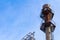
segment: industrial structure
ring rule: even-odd
[[[40,17],[43,19],[43,22],[40,28],[40,30],[42,30],[46,35],[46,40],[53,40],[53,35],[52,34],[54,31],[56,26],[51,22],[52,18],[53,18],[54,14],[52,11],[52,9],[51,9],[49,4],[44,4],[42,9]]]
[[[55,14],[51,11],[53,10],[51,9],[49,4],[44,4],[42,8],[41,14],[40,17],[41,19],[42,17],[43,21],[40,27],[40,30],[44,32],[46,35],[46,40],[53,40],[53,31],[54,33],[55,27],[56,27],[54,23],[52,23],[52,19],[54,15]],[[21,40],[35,40],[34,35],[35,32],[32,33],[30,32],[24,36]]]
[[[32,33],[30,32],[24,36],[21,40],[35,40],[34,35],[35,32]]]

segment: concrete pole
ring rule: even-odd
[[[52,36],[51,27],[46,27],[46,40],[52,40]]]

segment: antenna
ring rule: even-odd
[[[30,31],[29,33],[25,35],[22,39],[23,40],[35,40],[34,35],[35,32],[31,33]]]

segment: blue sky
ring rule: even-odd
[[[42,10],[42,5],[46,3],[50,4],[53,11],[55,15],[54,16],[53,20],[55,21],[56,27],[56,28],[53,34],[54,34],[54,40],[59,40],[60,38],[60,0],[0,0],[0,40],[21,40],[21,38],[23,38],[27,33],[35,31],[35,39],[38,40],[45,40],[45,34],[39,29],[41,25],[41,21],[42,19],[38,16],[40,16],[41,8]]]

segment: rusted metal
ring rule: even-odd
[[[46,32],[46,40],[52,40],[52,36],[51,38],[52,34],[53,30],[54,31],[56,26],[51,22],[52,18],[53,18],[54,14],[52,11],[52,10],[49,5],[50,4],[47,4],[43,5],[43,7],[40,17],[44,20],[44,24],[43,22],[40,28],[45,34]]]

